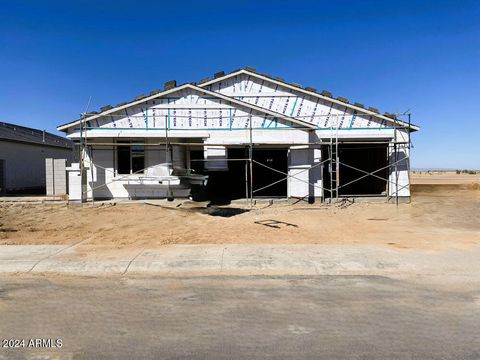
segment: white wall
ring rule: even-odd
[[[410,183],[409,179],[410,157],[409,159],[410,153],[407,144],[401,144],[397,145],[396,156],[395,155],[394,146],[390,144],[388,151],[389,153],[389,165],[390,163],[389,172],[389,196],[395,197],[398,193],[398,197],[410,197]],[[408,142],[408,134],[404,131],[397,131],[397,141]],[[398,177],[398,188],[397,185],[397,175]],[[395,162],[397,166],[395,170]]]
[[[87,180],[90,198],[92,187],[96,198],[127,198],[131,196],[125,185],[143,182],[150,185],[145,186],[144,196],[161,197],[167,196],[164,189],[155,189],[151,186],[152,182],[138,179],[152,177],[169,177],[169,171],[166,162],[171,157],[165,158],[165,148],[161,146],[146,147],[145,163],[147,167],[144,174],[138,175],[116,175],[116,151],[113,147],[107,150],[98,148],[93,149],[93,181],[91,172],[87,171]],[[322,175],[323,167],[321,163],[324,160],[320,148],[314,148],[303,145],[290,145],[288,161],[288,197],[307,198],[311,197],[320,198],[324,195]],[[397,150],[398,158],[398,194],[402,197],[410,196],[408,172],[408,158],[403,158],[409,154],[406,146],[399,146]],[[389,147],[389,161],[391,165],[389,176],[389,196],[395,196],[396,192],[395,186],[396,178],[393,165],[394,159],[393,146]],[[186,167],[186,147],[174,146],[173,151],[174,163],[176,167]],[[90,167],[90,157],[86,156],[85,166]],[[157,142],[159,139],[149,139],[148,142]],[[150,193],[148,189],[153,189]]]
[[[290,144],[297,144],[308,143],[309,139],[309,132],[307,131],[295,129],[282,129],[270,130],[256,129],[252,131],[252,142],[255,144],[283,144],[287,146]],[[222,144],[229,145],[250,144],[250,131],[246,129],[247,130],[217,131],[210,131],[208,136],[205,140],[205,144]]]
[[[288,182],[288,197],[309,198],[315,197],[319,198],[323,196],[322,166],[320,163],[322,159],[320,148],[314,148],[306,146],[291,146],[289,151],[288,170],[289,177]]]
[[[117,173],[116,157],[116,148],[105,146],[95,146],[95,142],[89,142],[93,148],[86,154],[85,161],[85,167],[87,167],[87,184],[88,198],[91,198],[93,193],[95,198],[119,198],[142,197],[166,197],[168,185],[166,185],[169,180],[171,185],[176,185],[175,180],[170,174],[169,168],[166,161],[171,159],[170,155],[165,156],[165,147],[160,145],[156,146],[145,146],[145,168],[144,173],[127,175]],[[173,168],[185,168],[186,162],[186,148],[181,146],[172,146],[173,154]],[[158,178],[153,179],[152,177],[160,177],[164,179],[164,185],[160,184]],[[159,139],[148,139],[147,142],[152,143],[159,142]],[[99,139],[96,142],[108,143],[109,139]]]

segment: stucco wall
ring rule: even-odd
[[[396,151],[393,145],[389,145],[389,187],[389,196],[396,197],[398,192],[399,197],[410,197],[410,180],[409,182],[410,154],[407,144],[397,144]],[[402,130],[397,131],[397,142],[408,142],[408,133]]]
[[[122,174],[118,174],[116,167],[117,159],[115,147],[93,146],[86,155],[85,160],[85,166],[87,169],[87,197],[91,198],[93,193],[95,198],[118,198],[141,197],[166,197],[168,188],[160,184],[158,179],[154,179],[151,177],[163,177],[167,183],[170,174],[166,161],[173,160],[173,168],[184,168],[186,163],[185,147],[177,146],[173,146],[173,152],[172,156],[166,155],[164,146],[145,146],[145,168],[142,173],[129,175]],[[133,190],[128,187],[142,184],[145,185]],[[147,142],[152,143],[158,142],[158,139],[148,139]],[[98,139],[97,142],[109,142],[109,139]],[[96,142],[91,140],[90,144],[94,144]]]
[[[70,162],[73,156],[73,151],[68,149],[23,143],[0,140],[0,159],[3,159],[5,164],[5,183],[7,191],[13,191],[16,189],[41,188],[46,186],[45,165],[45,158],[62,158],[66,159]]]

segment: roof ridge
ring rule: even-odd
[[[255,67],[246,66],[243,68],[234,70],[226,74],[222,71],[215,73],[218,74],[222,73],[225,75],[220,77],[218,76],[211,79],[207,78],[202,80],[199,84],[200,87],[208,86],[223,79],[221,78],[227,78],[237,73],[248,73],[255,76],[261,77],[265,77],[272,81],[276,81],[284,84],[284,85],[293,87],[320,97],[327,98],[329,99],[325,99],[336,103],[340,102],[353,109],[363,111],[367,114],[379,117],[383,119],[387,118],[390,120],[396,120],[400,123],[407,125],[404,121],[397,119],[395,113],[386,112],[383,114],[375,107],[369,106],[368,108],[361,103],[355,102],[351,104],[348,98],[341,96],[334,98],[331,92],[326,90],[323,90],[319,93],[316,88],[308,86],[305,87],[295,82],[290,83],[279,77],[272,77],[271,75],[267,74],[258,73]],[[419,128],[413,124],[409,124],[413,128]]]

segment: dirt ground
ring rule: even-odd
[[[414,184],[473,184],[480,184],[480,171],[476,174],[458,174],[454,171],[414,171],[411,177],[411,183]]]
[[[190,202],[122,203],[108,203],[83,206],[68,206],[64,203],[35,204],[0,202],[0,244],[71,244],[94,245],[107,248],[152,247],[168,244],[195,244],[248,243],[286,244],[293,243],[326,244],[363,244],[382,245],[400,248],[413,248],[436,249],[446,247],[463,248],[480,244],[480,183],[478,175],[457,175],[453,174],[412,174],[412,203],[400,204],[398,208],[393,204],[379,203],[347,203],[332,205],[298,203],[294,205],[285,203],[258,204],[253,210],[229,217],[213,216],[210,212],[215,211]],[[245,203],[232,206],[245,207]]]

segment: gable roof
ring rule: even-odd
[[[303,88],[298,84],[290,84],[279,78],[274,78],[269,75],[257,73],[255,69],[248,67],[245,68],[233,71],[227,74],[220,72],[215,74],[214,79],[210,80],[208,78],[201,80],[198,86],[201,87],[206,87],[213,84],[230,78],[236,76],[244,74],[279,85],[283,86],[289,89],[327,101],[356,110],[358,112],[384,120],[394,124],[395,119],[387,115],[395,116],[387,113],[383,115],[373,110],[366,109],[357,105],[348,103],[345,98],[339,99],[317,93],[315,89],[311,88]],[[406,127],[410,126],[410,131],[416,131],[420,129],[418,126],[406,123],[404,121],[396,120],[397,124]]]
[[[73,142],[70,140],[48,132],[36,129],[27,127],[4,122],[0,122],[0,140],[5,140],[39,145],[59,147],[68,149],[73,147]]]
[[[223,94],[211,91],[193,84],[188,83],[173,88],[152,94],[130,102],[121,104],[114,107],[110,107],[107,109],[98,113],[91,114],[84,119],[80,119],[58,126],[57,130],[63,131],[72,126],[80,124],[81,121],[86,122],[100,117],[105,116],[126,108],[140,104],[150,100],[156,99],[175,92],[187,89],[190,89],[201,93],[207,95],[230,102],[237,105],[242,106],[260,112],[264,114],[268,114],[282,120],[292,122],[302,126],[303,128],[314,129],[317,127],[310,123],[273,111],[245,102]]]

